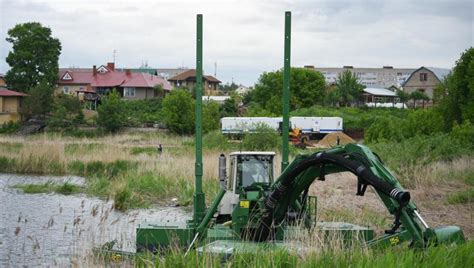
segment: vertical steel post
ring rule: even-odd
[[[196,96],[195,105],[195,182],[194,205],[194,222],[196,227],[201,222],[204,216],[205,206],[205,198],[202,189],[202,177],[203,173],[202,154],[202,80],[203,76],[202,71],[202,66],[203,30],[202,26],[203,18],[202,14],[197,14],[197,29],[196,72],[196,77],[195,98]]]
[[[291,66],[290,63],[291,41],[291,12],[287,11],[285,14],[285,25],[284,48],[284,60],[283,93],[283,107],[282,146],[282,154],[281,171],[285,170],[289,163],[288,157],[289,151],[289,110],[290,88],[290,70]]]

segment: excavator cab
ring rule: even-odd
[[[232,152],[229,156],[229,165],[226,164],[225,156],[221,155],[219,163],[219,178],[221,182],[221,187],[227,189],[220,205],[218,214],[223,217],[230,217],[235,207],[239,202],[239,197],[244,195],[252,191],[269,191],[274,181],[275,168],[274,164],[275,152]]]

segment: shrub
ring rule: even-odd
[[[280,142],[280,137],[278,133],[274,130],[264,125],[259,125],[261,126],[257,126],[255,133],[249,133],[245,135],[242,141],[242,146],[245,150],[254,151],[269,151],[278,149]]]
[[[203,140],[203,146],[204,148],[213,149],[226,150],[229,146],[227,138],[219,131],[221,130],[215,130],[204,135]]]
[[[178,89],[174,90],[163,99],[162,108],[161,114],[164,122],[170,131],[179,134],[190,134],[194,133],[194,101],[190,93],[184,90]]]
[[[125,125],[125,111],[117,91],[113,90],[108,96],[103,99],[102,104],[98,108],[98,115],[97,124],[102,128],[109,132],[115,132]]]
[[[0,134],[12,134],[18,132],[20,128],[20,124],[18,123],[12,122],[14,121],[8,121],[10,122],[3,123],[1,127],[0,128]]]

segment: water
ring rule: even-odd
[[[67,196],[58,194],[24,194],[21,190],[10,187],[16,184],[35,183],[43,183],[48,181],[61,182],[67,181],[77,184],[83,184],[85,179],[77,177],[23,176],[7,174],[0,174],[0,267],[9,266],[68,266],[74,263],[84,264],[84,261],[92,260],[91,255],[91,249],[116,239],[114,249],[135,252],[135,228],[141,221],[158,221],[162,220],[181,221],[187,220],[191,216],[181,208],[169,207],[158,207],[151,209],[132,210],[124,213],[113,210],[111,201],[106,201],[80,194]]]

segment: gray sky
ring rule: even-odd
[[[214,65],[217,61],[217,77],[224,82],[233,81],[252,86],[262,72],[277,70],[283,66],[284,10],[292,11],[292,66],[313,65],[323,67],[339,67],[345,65],[364,67],[379,67],[383,65],[391,65],[395,67],[411,67],[430,66],[451,68],[461,52],[474,44],[473,16],[474,8],[473,1],[454,0],[412,1],[343,1],[339,0],[325,1],[163,1],[103,0],[99,1],[75,0],[0,0],[0,53],[1,59],[0,72],[5,73],[8,69],[5,59],[11,48],[5,40],[8,30],[18,23],[36,21],[51,28],[54,36],[60,39],[62,46],[59,67],[89,67],[112,61],[113,49],[117,50],[116,66],[136,68],[146,61],[151,66],[158,68],[185,66],[195,68],[195,30],[196,13],[204,14],[204,67],[206,74],[214,74]]]

